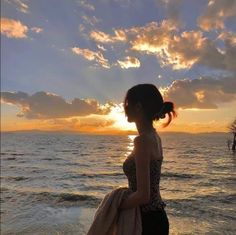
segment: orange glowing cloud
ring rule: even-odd
[[[215,132],[213,131],[220,132],[227,132],[227,126],[228,126],[230,122],[224,121],[216,121],[214,120],[202,122],[192,121],[191,122],[186,120],[184,121],[186,122],[181,122],[178,120],[176,120],[176,122],[171,123],[170,128],[169,126],[168,131],[180,132],[197,133],[206,132],[204,133],[211,132]],[[200,113],[199,115],[204,115],[204,113]]]
[[[230,44],[236,46],[236,33],[234,32],[228,31],[224,31],[226,32],[223,32],[219,35],[217,39],[219,39],[229,43]]]
[[[198,64],[205,65],[209,67],[227,70],[231,70],[236,71],[236,66],[234,62],[233,62],[236,55],[235,50],[233,50],[233,45],[229,43],[225,43],[225,50],[219,50],[214,42],[204,37],[202,32],[198,31],[188,31],[178,34],[176,28],[169,23],[163,22],[159,25],[155,23],[148,24],[146,27],[136,28],[130,32],[135,32],[134,40],[131,40],[132,50],[143,52],[147,54],[153,54],[157,56],[161,65],[164,66],[172,66],[173,69],[190,69],[194,64]]]
[[[126,35],[124,31],[120,29],[118,29],[114,31],[115,36],[112,36],[101,31],[95,30],[97,31],[91,31],[90,34],[90,38],[97,42],[102,43],[112,43],[121,41],[126,41]]]
[[[5,18],[1,18],[1,34],[5,35],[10,38],[27,38],[28,27],[25,25],[24,25],[19,21],[12,19]]]
[[[153,22],[149,24],[144,27],[134,28],[130,31],[135,34],[134,40],[130,42],[132,46],[131,49],[133,50],[140,51],[144,52],[148,54],[155,54],[160,60],[161,65],[165,66],[168,65],[172,65],[173,69],[183,69],[189,68],[198,61],[199,61],[202,48],[204,48],[205,38],[203,37],[201,32],[196,32],[192,31],[188,32],[184,32],[180,35],[177,34],[177,28],[171,22],[167,21],[163,21],[159,26],[157,23]],[[195,47],[192,46],[194,43]]]
[[[89,36],[98,43],[117,43],[121,41],[131,47],[126,51],[135,51],[144,54],[156,56],[161,66],[171,66],[174,70],[185,69],[189,69],[196,64],[206,66],[210,68],[232,71],[236,71],[236,66],[235,59],[236,55],[235,44],[235,34],[228,32],[223,32],[214,40],[208,38],[200,31],[185,31],[180,33],[176,23],[171,20],[164,20],[159,23],[155,22],[147,23],[145,26],[114,30],[116,36],[100,31],[92,31]],[[223,47],[218,48],[217,40],[220,40]]]
[[[84,117],[62,118],[58,118],[54,119],[46,120],[47,126],[54,130],[60,130],[77,131],[89,133],[105,131],[109,130],[114,123],[114,120],[110,120],[103,116],[99,115],[91,115]]]
[[[83,56],[84,58],[90,61],[95,61],[104,68],[110,68],[110,66],[107,59],[105,59],[103,55],[100,51],[96,52],[88,49],[82,49],[78,47],[74,47],[70,49],[75,53],[75,54]]]
[[[135,68],[140,67],[140,62],[137,58],[128,56],[123,60],[119,60],[117,61],[121,68],[125,69],[132,68],[132,67]]]

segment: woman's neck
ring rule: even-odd
[[[149,121],[145,121],[143,120],[139,122],[136,122],[136,125],[139,135],[146,133],[149,133],[155,131],[155,128],[153,127],[152,122]]]

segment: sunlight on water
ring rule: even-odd
[[[134,145],[133,143],[134,139],[137,135],[128,135],[128,138],[129,142],[127,144],[127,151],[125,155],[126,156],[127,156],[132,152]]]
[[[137,135],[128,135],[129,140],[130,138],[130,140],[132,144],[134,140]]]

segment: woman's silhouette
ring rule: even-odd
[[[172,102],[164,102],[161,94],[157,88],[151,84],[139,84],[128,90],[124,100],[124,110],[129,122],[135,122],[139,135],[134,140],[134,148],[130,155],[126,159],[123,164],[123,169],[128,179],[129,187],[132,191],[123,200],[119,208],[121,210],[139,206],[140,208],[142,220],[142,234],[145,235],[159,234],[164,235],[169,233],[169,221],[166,213],[164,209],[166,205],[161,197],[159,185],[163,155],[161,139],[153,125],[153,121],[161,118],[165,118],[166,113],[169,116],[168,121],[162,126],[166,127],[171,122],[172,118],[177,116]]]

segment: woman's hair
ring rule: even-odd
[[[127,114],[127,108],[129,104],[135,105],[138,101],[139,102],[141,103],[144,110],[144,112],[147,118],[152,121],[156,121],[160,119],[161,118],[165,118],[166,113],[168,116],[168,121],[161,126],[165,127],[168,126],[171,121],[174,117],[177,117],[177,113],[174,109],[174,103],[169,101],[163,101],[163,98],[161,94],[155,85],[151,84],[138,84],[129,89],[126,94],[124,101],[124,108],[126,116]]]

